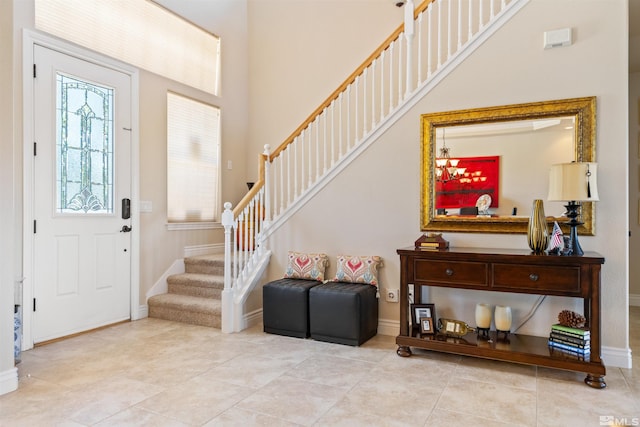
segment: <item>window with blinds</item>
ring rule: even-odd
[[[114,1],[110,0],[35,0],[35,22],[36,28],[101,53],[217,96],[219,91],[220,47],[220,39],[152,2],[147,0]]]
[[[219,222],[220,132],[220,109],[216,107],[170,92],[167,96],[167,183],[168,218],[169,223],[197,222]]]

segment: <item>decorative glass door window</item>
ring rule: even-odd
[[[95,214],[113,214],[113,102],[114,90],[76,79],[67,75],[57,74],[56,79],[56,170],[57,194],[56,213]]]

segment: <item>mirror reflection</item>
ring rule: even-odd
[[[423,149],[422,230],[449,231],[526,232],[526,225],[534,199],[542,199],[549,221],[565,222],[563,202],[547,202],[549,169],[552,164],[574,161],[593,161],[595,148],[594,140],[595,98],[574,99],[428,114],[423,115]],[[592,202],[583,205],[583,221],[582,234],[593,234],[592,219]]]

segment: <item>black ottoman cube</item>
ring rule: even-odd
[[[309,289],[310,337],[316,340],[355,346],[359,346],[377,334],[378,316],[378,300],[376,296],[377,287],[371,285],[350,283],[328,282]]]
[[[264,332],[294,337],[309,338],[309,290],[322,283],[320,281],[286,278],[267,283],[263,287],[263,318]]]

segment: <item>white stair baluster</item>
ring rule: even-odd
[[[344,153],[343,150],[343,112],[344,92],[340,93],[340,94],[338,98],[339,108],[339,156],[341,159]]]
[[[292,201],[291,182],[291,148],[292,147],[288,146],[285,150],[287,154],[286,158],[287,168],[287,207],[291,205]]]
[[[432,72],[432,53],[434,50],[432,44],[432,17],[433,3],[431,3],[427,10],[427,46],[426,50],[427,60],[427,79],[431,78]]]
[[[394,76],[393,75],[393,64],[395,45],[395,40],[391,44],[390,49],[389,72],[389,112],[393,111],[394,107],[394,94],[393,87],[394,87],[393,80]]]
[[[312,124],[311,122],[308,127],[308,182],[308,188],[310,188],[311,187],[313,182],[312,177]]]
[[[423,20],[424,12],[419,14],[418,21],[418,44],[417,53],[418,51],[417,60],[418,60],[417,69],[418,77],[417,82],[417,86],[421,85],[423,81],[423,77],[422,68],[423,64],[422,45],[422,40]]]
[[[354,145],[356,145],[358,141],[358,137],[359,109],[359,87],[360,75],[356,77],[355,82],[355,109],[354,116],[355,114],[354,121]]]
[[[376,120],[375,114],[376,110],[376,92],[375,90],[376,86],[375,81],[376,83],[375,74],[375,68],[377,64],[377,58],[372,62],[371,69],[371,98],[371,129],[375,128]]]
[[[331,148],[330,152],[331,156],[331,166],[333,167],[335,163],[336,158],[335,155],[335,117],[334,119],[335,113],[335,103],[333,100],[330,105],[331,124],[330,127],[331,131],[330,136],[330,142]]]
[[[403,98],[403,84],[402,86],[403,78],[403,68],[402,70],[403,62],[403,54],[402,56],[403,48],[402,50],[403,45],[401,42],[402,37],[399,37],[398,40],[398,90],[397,97],[398,95],[397,105],[401,105],[400,104]]]
[[[299,195],[298,190],[298,162],[297,151],[298,143],[297,145],[298,137],[295,137],[292,144],[293,148],[293,165],[294,169],[293,173],[294,177],[294,187],[293,200],[295,200],[298,196]]]
[[[283,211],[284,213],[285,206],[284,183],[284,173],[283,156],[283,152],[281,151],[278,156],[278,164],[280,175],[280,213],[281,215]]]
[[[367,102],[368,99],[367,94],[368,68],[365,68],[363,74],[363,84],[362,82],[363,99],[362,114],[363,118],[362,133],[363,139],[367,132],[368,129],[367,126],[368,107]]]
[[[473,3],[471,0],[467,0],[469,1],[468,12],[468,31],[467,42],[471,41],[472,36],[473,16]]]
[[[319,115],[314,121],[315,123],[315,137],[316,145],[315,143],[316,149],[316,182],[319,180],[320,176],[320,151],[319,143],[320,145],[319,138],[319,129],[320,125],[319,120],[320,120]]]
[[[462,0],[458,0],[457,21],[457,50],[458,52],[461,48],[462,44]]]
[[[384,80],[385,75],[384,71],[385,65],[386,53],[386,49],[382,52],[381,56],[380,75],[381,73],[380,80],[380,121],[383,121],[385,114],[384,107],[385,109],[385,89],[384,85],[385,79]]]
[[[302,194],[306,190],[305,185],[305,179],[306,175],[305,166],[307,164],[305,154],[305,134],[306,128],[301,131],[299,141],[301,154],[300,159],[300,166],[301,170],[300,175],[300,182]]]
[[[326,106],[323,110],[322,115],[324,125],[323,128],[324,128],[323,135],[323,173],[326,174],[328,167],[327,168],[328,160],[327,156],[328,152],[327,145],[328,144],[327,139],[327,110]]]
[[[346,134],[347,138],[346,140],[347,142],[347,152],[351,147],[351,121],[352,123],[351,116],[351,89],[352,85],[350,84],[347,88],[347,130]]]
[[[447,3],[447,59],[448,61],[452,54],[452,39],[453,35],[452,18],[452,13],[451,0],[448,0]]]

